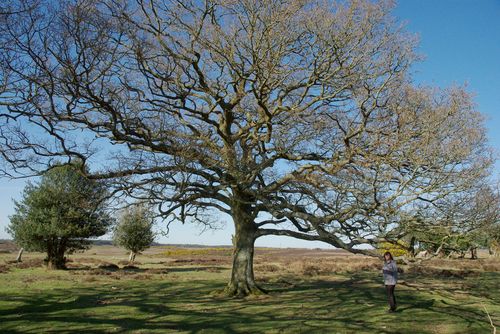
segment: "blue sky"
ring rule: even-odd
[[[407,23],[407,29],[411,32],[418,33],[420,37],[419,51],[426,58],[414,67],[415,83],[444,87],[456,84],[458,85],[467,84],[468,90],[474,94],[477,107],[486,117],[486,124],[491,145],[498,153],[500,149],[500,0],[481,0],[477,1],[467,0],[400,0],[393,14],[399,19]],[[202,232],[198,226],[173,224],[168,237],[161,237],[159,241],[167,243],[191,243],[211,245],[231,244],[232,224],[228,222],[223,230]],[[12,198],[19,198],[25,181],[0,179],[0,238],[8,238],[5,228],[8,223],[8,215],[13,213]],[[310,242],[283,237],[266,237],[257,240],[257,246],[286,247],[305,247],[309,248],[320,247],[329,248],[327,244],[316,242]],[[500,164],[497,163],[494,174],[500,177]]]

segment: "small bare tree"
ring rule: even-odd
[[[3,46],[2,66],[11,74],[0,99],[5,107],[0,115],[0,152],[7,164],[4,173],[10,175],[38,173],[54,160],[80,158],[93,168],[93,177],[113,179],[116,193],[157,204],[160,214],[169,220],[213,222],[215,213],[229,214],[235,226],[233,270],[226,292],[241,296],[261,291],[254,281],[253,266],[254,241],[266,235],[282,235],[307,240],[319,240],[356,253],[375,254],[362,246],[399,239],[406,231],[398,227],[403,223],[420,221],[420,208],[465,189],[485,175],[490,162],[481,115],[476,111],[468,93],[459,87],[442,90],[413,86],[408,70],[415,59],[415,38],[406,33],[390,15],[391,2],[355,1],[256,0],[154,1],[67,0],[58,5],[50,1],[30,11],[8,16],[3,26],[11,43]]]

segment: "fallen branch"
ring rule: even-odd
[[[492,320],[490,315],[487,310],[485,306],[482,303],[483,308],[487,315],[491,326],[492,326],[493,330],[493,334],[496,334],[497,333],[496,328]]]

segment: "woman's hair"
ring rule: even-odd
[[[384,261],[387,254],[388,256],[389,254],[390,260],[393,260],[393,258],[392,254],[388,251],[387,250],[384,254]]]

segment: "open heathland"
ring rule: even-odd
[[[227,247],[197,248],[166,246],[155,246],[138,256],[134,265],[127,265],[128,251],[107,245],[94,246],[86,252],[70,255],[67,270],[48,270],[43,267],[43,253],[24,253],[23,263],[12,263],[16,256],[16,247],[3,241],[0,245],[0,333],[9,333],[212,333],[493,333],[493,326],[500,326],[500,259],[483,256],[479,260],[459,259],[435,259],[410,265],[401,265],[400,283],[395,290],[399,306],[396,313],[386,313],[387,305],[380,272],[380,260],[335,250],[323,250],[256,248],[255,278],[268,294],[248,297],[244,299],[229,298],[220,293],[229,280],[232,249]]]

